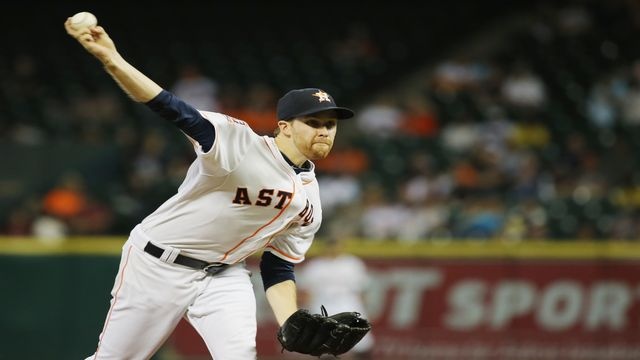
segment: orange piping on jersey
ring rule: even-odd
[[[246,237],[225,253],[221,261],[223,261],[227,259],[229,255],[245,242],[249,239],[253,237],[260,231],[272,223],[281,216],[291,203],[296,193],[295,180],[288,174],[292,182],[293,186],[293,190],[292,195],[289,199],[285,206],[278,212],[278,214],[268,222],[257,229],[257,230],[247,237]],[[266,144],[268,149],[271,149],[265,139],[263,138]],[[272,156],[277,159],[275,155],[271,152]]]
[[[229,255],[247,240],[255,236],[258,232],[272,223],[284,213],[284,212],[290,204],[292,200],[295,195],[295,191],[294,190],[293,194],[285,206],[279,211],[277,215],[268,222],[260,227],[253,233],[247,237],[243,239],[237,244],[232,248],[226,252],[221,260],[222,261],[226,260],[228,256]]]
[[[285,228],[281,230],[269,237],[269,238],[265,244],[262,248],[263,249],[267,248],[274,238],[282,233],[288,229],[288,227],[285,227]],[[233,263],[234,264],[236,264],[246,260],[248,258],[254,254],[247,254],[247,255]]]
[[[303,259],[303,257],[294,257],[287,254],[281,250],[277,248],[272,245],[269,245],[265,248],[269,248],[274,250],[278,253],[287,258],[297,261],[299,261]]]
[[[282,233],[287,231],[292,225],[290,222],[288,225],[279,231],[275,233],[271,236],[269,238],[263,247],[263,249],[269,246],[275,237],[279,236]]]
[[[124,280],[125,273],[130,255],[131,249],[132,251],[133,246],[131,245],[128,250],[125,262],[122,269],[122,273],[119,285],[114,296],[113,304],[109,310],[106,321],[99,339],[99,344],[97,348],[94,357],[95,360],[97,358],[101,343],[104,336],[112,314],[112,312],[116,305],[118,298],[119,292],[122,287]]]

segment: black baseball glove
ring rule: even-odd
[[[343,312],[328,317],[326,310],[322,305],[321,310],[322,314],[311,314],[308,310],[302,309],[298,310],[288,318],[278,332],[278,339],[285,350],[316,356],[320,356],[324,354],[340,355],[350,350],[371,330],[371,324],[357,312]]]

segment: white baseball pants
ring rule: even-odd
[[[243,264],[237,264],[214,276],[207,276],[204,272],[161,261],[143,251],[145,240],[141,240],[133,234],[124,245],[120,266],[111,294],[111,303],[95,354],[87,358],[98,360],[126,360],[149,359],[162,345],[171,334],[180,320],[185,317],[202,337],[214,360],[250,360],[256,358],[256,303],[249,272]]]

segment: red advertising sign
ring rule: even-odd
[[[640,261],[626,260],[602,260],[482,259],[478,260],[390,259],[365,259],[374,280],[366,294],[368,314],[374,325],[375,346],[374,359],[413,360],[423,359],[456,360],[502,359],[511,360],[640,360]],[[275,339],[276,325],[263,293],[258,271],[254,272],[259,317],[258,342],[259,359],[293,359],[298,357],[284,353]],[[207,354],[206,349],[189,325],[181,324],[170,341],[178,352],[189,354]]]

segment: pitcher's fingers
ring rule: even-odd
[[[73,36],[75,32],[75,30],[71,25],[71,19],[70,17],[65,21],[64,26],[68,34]]]
[[[90,34],[89,33],[85,33],[83,34],[82,34],[77,37],[78,41],[85,43],[90,42],[95,42],[95,41],[94,37]]]
[[[97,34],[103,35],[107,33],[106,32],[103,27],[98,25],[98,26],[91,27],[90,29],[92,33]]]
[[[85,33],[90,34],[91,32],[91,28],[87,27],[83,27],[77,28],[73,27],[71,22],[71,18],[68,18],[64,25],[66,30],[68,34],[76,38],[77,38],[81,35],[84,35]]]

